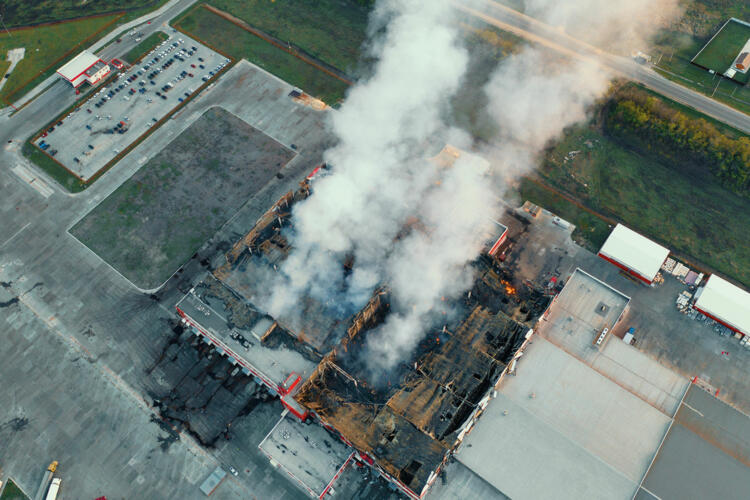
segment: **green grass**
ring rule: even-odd
[[[369,9],[351,0],[214,0],[209,0],[208,3],[243,20],[252,26],[283,41],[287,41],[300,47],[310,54],[348,74],[356,73],[362,45],[366,37],[366,31]]]
[[[560,142],[548,152],[540,173],[547,183],[567,192],[590,208],[623,221],[627,225],[690,259],[708,266],[745,284],[750,286],[750,248],[746,243],[746,234],[750,224],[750,200],[731,193],[714,182],[708,173],[702,180],[696,180],[693,172],[689,175],[661,163],[652,157],[635,152],[599,131],[596,126],[590,124],[576,127],[568,131]],[[574,158],[569,157],[569,151],[581,151]],[[556,211],[554,207],[547,207],[541,199],[539,204]],[[596,238],[587,239],[596,244]]]
[[[11,479],[8,479],[4,489],[3,490],[2,495],[0,495],[0,500],[30,500]]]
[[[730,21],[726,25],[702,50],[694,59],[694,63],[719,73],[723,73],[730,68],[734,60],[750,37],[750,27],[735,21]],[[743,75],[738,72],[734,78],[742,83],[747,83],[748,74]]]
[[[62,186],[70,192],[75,193],[83,191],[88,186],[77,178],[57,163],[50,157],[29,141],[23,143],[22,152],[24,156],[40,168]]]
[[[42,0],[4,0],[0,6],[0,12],[6,25],[12,27],[66,20],[78,17],[125,11],[135,11],[142,12],[146,10],[156,9],[167,0],[98,0],[85,2],[80,1]]]
[[[178,21],[177,26],[189,34],[228,55],[237,59],[245,58],[293,85],[301,88],[306,92],[319,98],[329,104],[334,104],[342,99],[347,88],[347,84],[329,75],[213,13],[199,6],[190,11]]]
[[[133,64],[140,60],[143,56],[163,41],[168,39],[168,35],[161,31],[157,31],[143,40],[126,54],[124,55],[124,59],[129,63]]]
[[[0,91],[0,100],[10,99],[17,99],[45,78],[55,72],[65,62],[59,59],[65,56],[68,51],[73,51],[68,57],[73,57],[82,47],[73,50],[79,44],[114,21],[118,15],[112,15],[29,29],[13,31],[9,34],[4,31],[0,32],[0,54],[6,54],[8,50],[22,47],[26,48],[24,58],[17,64],[4,87]]]

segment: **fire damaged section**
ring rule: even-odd
[[[550,298],[543,292],[516,281],[501,262],[508,229],[501,224],[488,238],[485,253],[470,265],[475,277],[474,285],[457,300],[445,299],[434,307],[424,325],[425,334],[410,357],[385,373],[373,374],[369,346],[391,311],[391,296],[387,282],[374,290],[367,304],[351,312],[331,297],[324,303],[311,296],[300,297],[295,311],[272,318],[260,306],[271,291],[267,287],[291,250],[287,236],[293,233],[290,217],[294,204],[309,196],[309,179],[298,190],[284,195],[226,254],[226,262],[195,287],[177,306],[185,324],[243,367],[279,396],[282,405],[300,420],[317,419],[366,457],[389,479],[417,495],[429,485],[487,400],[487,396],[523,344],[531,322],[545,310]],[[356,264],[351,257],[343,260],[344,274]],[[404,230],[414,230],[420,221],[415,221]]]
[[[455,443],[459,430],[476,409],[478,404],[498,378],[523,342],[527,328],[511,319],[502,312],[494,313],[483,307],[478,306],[465,314],[455,330],[443,329],[429,335],[411,361],[402,365],[385,387],[368,385],[365,372],[356,365],[357,356],[352,352],[361,347],[367,332],[362,330],[359,335],[346,338],[347,352],[338,356],[333,352],[326,357],[296,395],[297,402],[313,411],[326,423],[334,428],[358,449],[371,454],[385,471],[397,478],[413,491],[421,491],[431,473],[437,469]]]

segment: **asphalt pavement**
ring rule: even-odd
[[[491,0],[453,0],[458,9],[486,23],[510,32],[533,42],[538,43],[570,56],[597,62],[605,69],[615,74],[637,82],[667,97],[725,123],[745,133],[750,133],[750,116],[706,96],[665,78],[647,66],[640,65],[630,58],[610,54],[569,35],[557,27],[553,27]]]

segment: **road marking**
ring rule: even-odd
[[[42,195],[45,199],[55,192],[47,183],[34,175],[30,170],[19,164],[11,169],[16,175]]]
[[[0,248],[2,248],[28,227],[31,223],[29,222],[17,231],[1,245],[0,244]]]

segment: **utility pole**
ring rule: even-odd
[[[713,97],[720,84],[722,80],[722,77],[720,76],[719,80],[711,95],[711,97]]]
[[[3,27],[10,38],[11,37],[12,37],[11,33],[10,33],[5,24],[3,20],[2,14],[0,14],[0,23],[2,23]]]

